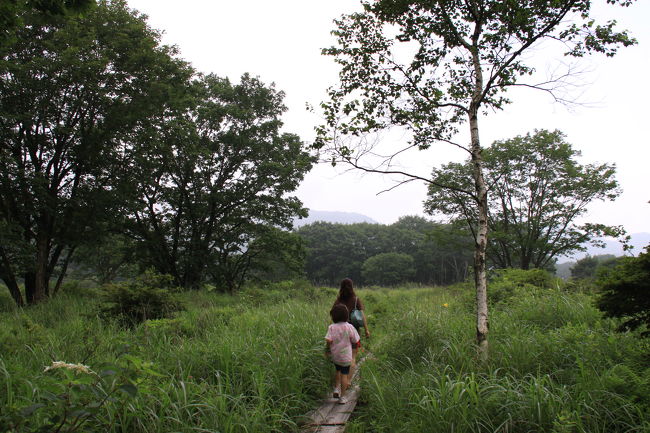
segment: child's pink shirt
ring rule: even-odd
[[[327,333],[325,337],[326,341],[330,342],[331,360],[336,364],[342,366],[349,366],[352,361],[352,344],[356,344],[360,339],[359,335],[355,328],[350,324],[346,322],[340,322],[329,325]]]

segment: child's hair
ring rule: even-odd
[[[353,282],[350,278],[346,278],[341,281],[340,286],[339,294],[337,299],[344,302],[356,296],[353,286]]]
[[[330,315],[334,323],[347,322],[349,314],[348,313],[348,309],[345,305],[340,303],[336,303],[332,308],[330,312]]]

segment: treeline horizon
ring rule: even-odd
[[[306,249],[305,268],[306,276],[312,283],[336,286],[342,278],[350,278],[358,285],[377,285],[390,286],[407,282],[425,285],[444,285],[464,281],[469,274],[473,259],[471,251],[472,239],[469,233],[456,225],[434,222],[423,217],[410,215],[402,217],[394,224],[360,223],[336,223],[319,221],[299,227],[294,232],[302,238]]]

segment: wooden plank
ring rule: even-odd
[[[312,426],[310,430],[302,430],[302,432],[307,433],[344,433],[345,429],[345,425],[319,425],[317,426]]]
[[[324,424],[345,424],[348,420],[352,413],[356,405],[358,397],[359,391],[359,387],[355,386],[354,388],[349,389],[345,396],[349,401],[345,404],[338,404],[329,414]]]
[[[334,408],[338,405],[338,399],[331,398],[323,402],[320,407],[308,414],[307,415],[307,424],[322,424],[327,420],[329,415]]]
[[[338,404],[338,399],[332,398],[326,398],[323,402],[320,407],[309,413],[304,417],[306,421],[301,431],[304,433],[344,433],[346,424],[356,406],[360,391],[360,386],[357,384],[360,367],[366,357],[364,356],[357,364],[350,382],[352,383],[345,396],[348,401],[346,404]]]

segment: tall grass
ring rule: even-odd
[[[26,309],[6,308],[0,318],[0,431],[36,431],[56,410],[32,405],[52,399],[52,389],[65,393],[64,380],[82,381],[76,375],[42,371],[54,360],[85,364],[110,378],[95,389],[84,383],[76,386],[83,404],[84,390],[111,395],[78,432],[296,432],[302,416],[315,406],[330,386],[331,366],[323,356],[322,339],[329,321],[328,312],[336,290],[304,288],[287,283],[270,287],[249,289],[236,296],[202,292],[185,293],[186,310],[171,319],[150,320],[130,330],[97,318],[94,297],[65,293],[47,303]],[[373,432],[603,432],[650,432],[650,343],[634,334],[614,333],[617,323],[602,318],[587,294],[568,293],[553,289],[508,289],[491,305],[490,360],[482,362],[476,355],[474,343],[474,319],[471,293],[460,286],[454,289],[443,288],[375,289],[361,291],[373,337],[363,343],[373,354],[363,366],[361,401],[346,431],[350,433]],[[30,420],[15,428],[18,417]],[[118,377],[126,377],[130,383],[118,382]]]
[[[131,331],[95,317],[92,299],[63,295],[45,304],[1,314],[0,338],[0,423],[6,429],[10,429],[12,416],[30,410],[33,404],[42,403],[47,395],[53,373],[42,371],[54,360],[86,364],[97,371],[105,365],[131,365],[139,374],[132,379],[138,390],[134,397],[119,394],[115,401],[107,401],[99,414],[83,425],[83,431],[122,432],[196,432],[283,432],[296,430],[299,417],[312,408],[328,387],[330,372],[322,351],[322,340],[327,322],[331,292],[312,290],[279,292],[252,290],[236,297],[196,292],[187,295],[188,310],[174,318],[146,322]],[[47,410],[39,407],[22,426],[13,427],[13,431],[30,431],[34,426],[45,425]]]
[[[422,431],[465,432],[650,432],[650,344],[636,335],[614,333],[615,324],[602,319],[587,295],[566,293],[556,290],[531,290],[492,306],[489,362],[477,359],[473,343],[473,316],[465,294],[450,300],[450,294],[443,292],[401,292],[398,308],[386,313],[381,319],[377,356],[364,365],[362,390],[365,402],[348,432],[418,432]]]

